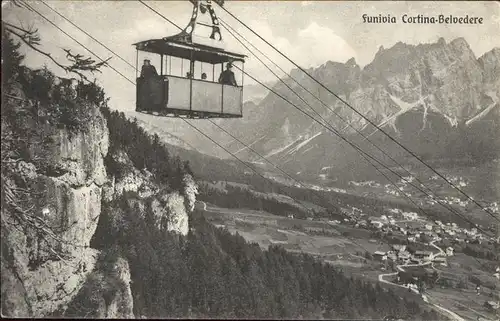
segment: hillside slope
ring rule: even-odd
[[[22,56],[17,53],[15,43],[8,38],[3,38],[2,83],[2,185],[2,226],[2,315],[12,317],[46,317],[54,314],[65,316],[67,309],[73,307],[82,290],[90,290],[96,303],[92,316],[112,318],[133,318],[133,301],[129,283],[130,275],[128,262],[119,254],[110,255],[111,248],[99,248],[93,244],[98,230],[102,229],[102,214],[108,203],[126,192],[151,188],[146,191],[149,203],[156,204],[155,217],[172,233],[188,234],[188,214],[192,209],[197,188],[178,158],[170,163],[163,162],[163,170],[155,174],[169,176],[168,184],[159,180],[141,166],[132,149],[127,149],[119,135],[111,129],[103,90],[94,84],[55,77],[48,69],[32,70],[21,65]],[[143,148],[152,145],[147,134],[143,133]],[[79,316],[89,315],[89,311],[79,311]],[[109,158],[118,160],[113,164]]]

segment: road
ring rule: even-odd
[[[458,321],[467,321],[454,312],[434,303],[428,301],[433,298],[428,295],[421,295],[422,299],[439,310],[449,315],[453,320]],[[379,282],[402,288],[408,289],[408,287],[385,280],[384,277],[394,276],[398,274],[398,272],[391,273],[380,274],[378,277]],[[405,271],[403,267],[410,267],[423,266],[431,264],[431,262],[420,262],[422,263],[412,264],[397,265],[396,267],[398,271]],[[435,257],[440,256],[445,256],[445,252],[439,247],[434,244],[437,241],[433,241],[428,245],[430,245],[438,250],[438,253],[435,254]],[[207,204],[203,201],[199,201],[202,207],[202,211],[213,212],[219,212],[219,209],[207,208]],[[418,290],[414,288],[410,288],[414,293],[419,294]],[[250,213],[239,213],[247,215]],[[237,213],[236,211],[232,213]]]
[[[439,253],[435,255],[437,256],[446,256],[446,254],[441,248],[436,245],[435,244],[436,240],[433,240],[433,241],[429,243],[432,247],[436,248],[439,252]]]
[[[458,321],[466,321],[466,320],[454,312],[447,309],[437,304],[428,301],[433,298],[431,296],[422,294],[421,296],[424,301],[425,302],[430,304],[439,310],[444,312],[450,316],[453,320]],[[409,287],[402,285],[398,284],[385,280],[384,277],[389,276],[394,276],[398,274],[398,272],[392,272],[394,273],[379,274],[378,278],[380,282],[407,289]],[[431,264],[431,262],[422,262],[417,264],[411,264],[397,265],[396,268],[400,271],[405,271],[403,267],[408,267],[423,266]],[[434,254],[435,257],[441,256],[445,256],[445,252],[441,248],[434,244],[436,241],[434,240],[429,244],[438,250],[438,253]],[[420,294],[418,290],[412,287],[411,286],[410,290],[417,294]]]

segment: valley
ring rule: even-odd
[[[290,215],[284,217],[266,212],[242,208],[236,209],[223,208],[200,200],[196,205],[196,210],[216,226],[241,235],[249,242],[255,242],[264,249],[272,245],[278,245],[291,252],[308,253],[340,269],[350,275],[377,282],[396,291],[401,296],[409,296],[435,308],[454,320],[475,320],[479,317],[492,320],[499,316],[492,309],[487,307],[487,302],[495,302],[498,298],[497,288],[499,283],[498,278],[493,272],[498,268],[498,260],[491,261],[479,259],[462,253],[454,253],[450,246],[446,251],[442,247],[450,237],[432,237],[432,233],[425,234],[430,236],[427,240],[409,237],[405,240],[397,243],[389,242],[383,235],[385,228],[378,229],[376,224],[361,225],[322,218],[297,219]],[[400,283],[398,274],[408,271],[409,266],[416,275],[437,273],[437,278],[424,284],[424,290],[420,290],[414,282]],[[395,226],[408,226],[409,221],[417,230],[422,229],[422,234],[429,231],[431,223],[422,218],[393,221]],[[417,248],[426,250],[432,256],[418,258],[419,252]],[[456,225],[450,225],[449,230],[457,230]],[[479,290],[476,289],[477,284],[481,284]],[[423,270],[415,269],[422,266]]]
[[[177,26],[160,12],[181,21],[180,9],[170,3],[116,2],[116,13],[105,1],[90,7],[76,1],[65,9],[59,3],[12,1],[2,6],[15,12],[2,18],[2,257],[2,315],[15,318],[262,319],[331,319],[500,321],[500,48],[481,47],[469,37],[441,36],[402,43],[399,39],[367,39],[371,33],[340,35],[338,26],[328,23],[338,8],[318,19],[322,10],[312,11],[310,27],[288,25],[279,32],[258,9],[252,19],[271,37],[297,46],[312,64],[297,61],[273,81],[261,75],[247,52],[197,43],[198,39],[222,41],[218,19],[211,5],[223,7],[224,1],[188,1],[179,5],[194,5],[189,25],[176,35],[150,17],[137,19],[137,6]],[[232,79],[248,59],[247,70],[264,80],[264,86]],[[47,22],[93,54],[88,58],[49,31]],[[64,30],[68,25],[50,19],[54,13],[90,37],[83,44]],[[91,38],[114,55],[104,60],[89,50]],[[105,12],[92,21],[78,18],[77,12]],[[136,70],[134,81],[117,63],[118,58]],[[201,26],[213,28],[210,38],[198,37]],[[317,2],[303,1],[295,16]],[[179,58],[180,76],[169,71],[178,64],[170,58]],[[132,65],[131,42],[136,46],[136,67]],[[317,46],[313,42],[340,44],[338,48]],[[287,15],[288,10],[270,8],[270,12]],[[321,62],[313,53],[325,47]],[[225,7],[232,10],[245,2],[233,2]],[[371,52],[360,57],[354,48]],[[345,29],[360,31],[356,22]],[[139,51],[146,56],[139,68]],[[23,21],[36,21],[34,26],[25,26]],[[38,27],[48,36],[43,42]],[[114,50],[89,35],[94,34]],[[34,12],[45,20],[33,20]],[[318,118],[304,116],[312,111]]]
[[[477,58],[463,37],[447,42],[442,38],[435,42],[415,46],[399,42],[389,48],[380,47],[372,62],[362,68],[353,58],[343,63],[329,61],[307,71],[445,177],[450,182],[474,199],[469,199],[420,162],[416,160],[327,91],[296,69],[282,79],[307,101],[306,105],[278,81],[267,85],[308,112],[312,108],[347,139],[386,165],[371,164],[343,140],[290,106],[277,96],[254,85],[245,87],[244,118],[214,122],[242,141],[243,145],[208,122],[196,121],[196,125],[245,163],[240,163],[189,128],[173,121],[130,112],[127,116],[138,119],[138,124],[149,132],[157,134],[173,154],[189,161],[200,187],[196,210],[218,227],[240,235],[248,242],[256,242],[262,249],[278,246],[292,253],[306,253],[343,270],[346,274],[373,282],[395,291],[399,296],[415,300],[454,320],[497,320],[500,283],[496,269],[499,265],[499,219],[500,179],[500,133],[499,81],[500,49],[494,48]],[[396,277],[409,277],[396,266],[421,265],[403,270],[411,274],[411,282],[402,283]],[[417,251],[436,254],[437,247],[447,254],[424,258],[415,256]],[[315,99],[307,90],[319,96],[324,104]],[[493,215],[486,214],[474,200]],[[418,281],[425,284],[425,289],[419,289]]]

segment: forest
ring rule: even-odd
[[[190,231],[186,237],[160,230],[153,225],[153,212],[151,208],[142,209],[131,200],[138,198],[137,194],[128,191],[118,199],[104,203],[99,225],[91,245],[103,251],[101,266],[109,266],[119,257],[123,257],[129,262],[132,280],[131,287],[134,300],[134,313],[137,317],[158,318],[317,318],[382,318],[389,315],[405,318],[428,320],[440,318],[435,312],[422,310],[418,303],[398,296],[392,291],[382,289],[379,284],[373,284],[348,277],[341,271],[307,254],[292,254],[279,247],[271,247],[266,250],[253,243],[248,243],[240,235],[233,235],[224,229],[217,228],[207,221],[200,212],[195,211],[190,217]],[[166,147],[118,112],[106,113],[110,132],[110,153],[116,149],[125,149],[137,168],[145,168],[154,173],[158,184],[177,188],[176,180],[183,171],[190,172],[189,165],[170,155]],[[93,311],[99,311],[96,298],[102,291],[91,290],[96,284],[89,283],[79,294],[64,316],[69,317],[83,315],[93,316]],[[256,202],[242,189],[240,198],[219,194],[220,201],[228,202],[232,199],[239,204],[247,196],[246,205]],[[263,208],[273,211],[281,204],[260,202]],[[117,170],[112,162],[107,162],[108,174]]]
[[[224,229],[214,227],[198,212],[193,213],[190,220],[191,232],[185,237],[156,229],[147,223],[152,213],[147,213],[144,220],[137,214],[141,209],[131,207],[127,200],[134,196],[129,194],[107,206],[107,210],[102,214],[109,216],[104,220],[117,220],[109,215],[116,215],[118,207],[123,219],[125,228],[113,231],[100,231],[108,236],[96,241],[95,246],[105,249],[111,249],[128,260],[131,268],[135,316],[171,318],[182,317],[203,318],[383,318],[388,315],[421,320],[436,320],[440,317],[433,312],[422,310],[416,302],[401,298],[392,291],[383,289],[379,285],[347,277],[343,272],[306,254],[292,254],[279,247],[272,246],[266,251],[254,243],[248,243],[239,235],[233,235]],[[82,296],[81,300],[91,300]]]

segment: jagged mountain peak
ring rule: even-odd
[[[353,57],[349,59],[346,63],[347,66],[358,66],[354,57]]]
[[[457,37],[459,38],[456,38],[450,42],[451,43],[449,44],[457,47],[461,47],[470,49],[470,47],[467,41],[462,37]]]
[[[316,68],[308,68],[308,72],[336,94],[349,102],[356,110],[394,134],[423,150],[431,155],[439,150],[427,144],[435,139],[442,141],[440,149],[445,150],[447,136],[458,130],[457,124],[463,124],[475,117],[474,123],[493,118],[494,106],[500,99],[500,48],[494,48],[477,59],[465,38],[457,38],[448,42],[442,37],[433,42],[414,45],[399,41],[389,48],[380,47],[372,62],[361,68],[352,57],[344,63],[329,61]],[[243,130],[251,141],[260,140],[252,147],[267,155],[272,151],[285,150],[291,141],[299,145],[304,142],[301,153],[314,146],[314,155],[329,155],[337,149],[325,146],[326,135],[320,135],[308,141],[306,133],[314,134],[322,130],[316,124],[282,100],[270,94],[259,105],[259,109],[264,111],[263,116],[255,118],[255,124],[248,122]],[[367,124],[353,111],[345,106],[334,96],[296,68],[291,75],[326,104],[328,109],[290,79],[284,79],[294,90],[338,129],[343,128],[346,134],[355,134],[354,130],[346,125],[346,121],[359,130]],[[306,105],[279,83],[276,88],[301,108],[311,111]],[[305,167],[308,161],[316,162],[312,156],[306,159],[308,152],[297,158],[297,166]],[[286,118],[288,123],[286,135],[282,130]],[[281,152],[272,155],[279,158]],[[326,160],[332,157],[320,156]],[[243,131],[241,125],[236,130]],[[342,120],[331,111],[341,116]],[[484,138],[478,134],[478,139]],[[422,139],[426,142],[416,142]],[[261,137],[264,132],[266,137]]]

